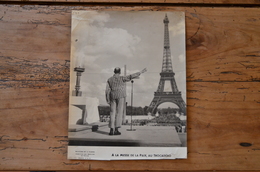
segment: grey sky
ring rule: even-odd
[[[71,55],[73,59],[71,62],[72,67],[78,66],[85,67],[85,71],[82,75],[81,80],[81,90],[84,92],[84,96],[97,97],[100,104],[106,104],[105,99],[106,80],[113,75],[113,71],[115,67],[121,67],[123,75],[124,65],[127,65],[127,75],[147,67],[147,72],[134,82],[134,106],[149,106],[153,98],[153,94],[157,89],[159,82],[162,65],[163,53],[164,26],[163,21],[166,13],[170,22],[169,25],[171,50],[173,69],[178,88],[182,93],[183,98],[186,103],[186,82],[185,37],[185,14],[182,12],[131,12],[105,11],[101,12],[95,11],[73,11],[72,20],[72,40]],[[130,102],[131,84],[127,83],[127,102]],[[74,90],[75,82],[75,72],[71,72],[71,86]]]

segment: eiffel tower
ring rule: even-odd
[[[186,106],[184,101],[181,95],[181,92],[178,90],[176,82],[174,77],[175,73],[173,72],[172,65],[170,47],[169,32],[168,25],[169,21],[166,13],[164,20],[163,19],[164,27],[164,46],[163,57],[162,70],[160,74],[160,79],[158,87],[156,92],[154,92],[154,97],[148,109],[148,111],[152,113],[153,114],[155,114],[155,109],[161,104],[167,102],[171,102],[175,104],[179,107],[180,111],[186,114]],[[171,91],[165,91],[165,81],[169,81],[171,86]]]

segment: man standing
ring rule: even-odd
[[[146,72],[146,69],[144,69],[140,72],[135,73],[127,76],[120,76],[122,70],[118,67],[114,69],[114,75],[108,79],[107,83],[106,92],[106,100],[107,102],[110,106],[110,120],[109,125],[110,131],[109,135],[119,135],[121,134],[118,129],[119,128],[121,127],[122,122],[122,118],[124,106],[124,99],[126,95],[125,83],[134,79],[141,75],[142,73]]]

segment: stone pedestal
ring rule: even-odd
[[[85,97],[71,97],[70,103],[69,116],[69,125],[73,125],[77,124],[82,125],[89,124],[97,122],[100,120],[99,115],[98,109],[99,101],[97,98]]]

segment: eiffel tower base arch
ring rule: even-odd
[[[182,97],[181,98],[181,93],[174,93],[168,92],[170,93],[164,92],[160,93],[156,92],[155,93],[154,97],[148,109],[148,113],[149,112],[153,114],[157,113],[155,111],[159,105],[160,105],[167,102],[176,104],[179,108],[182,113],[186,114],[186,106],[184,101]]]

